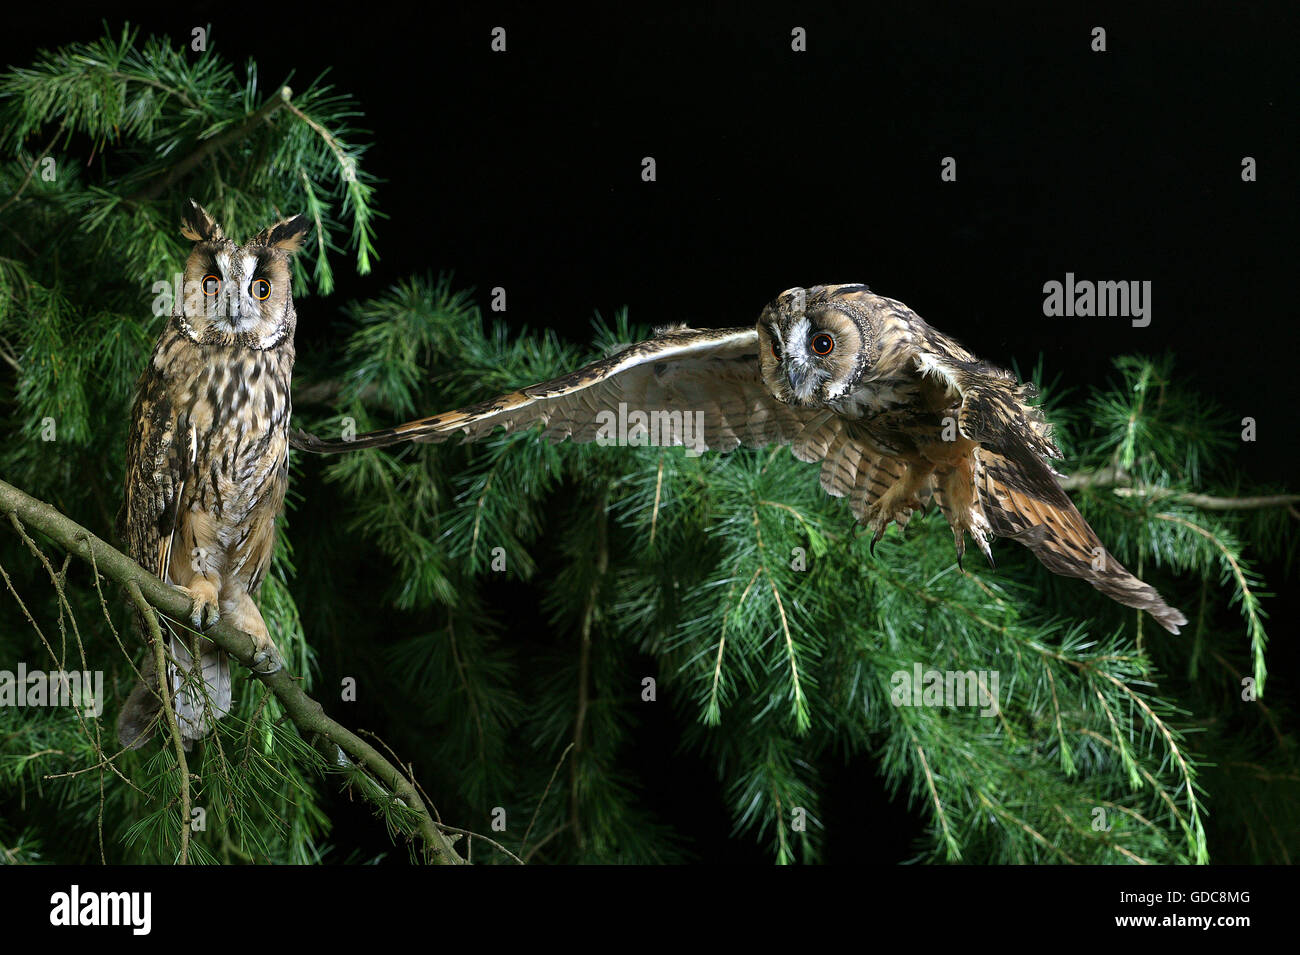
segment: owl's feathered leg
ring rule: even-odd
[[[231,703],[231,681],[227,656],[213,645],[199,646],[204,641],[199,636],[172,632],[167,637],[167,664],[168,680],[184,748],[190,749],[192,741],[206,736],[215,722],[229,711]],[[141,676],[119,715],[117,729],[120,744],[131,749],[137,749],[145,745],[161,714],[162,704],[153,649],[150,645],[144,656]],[[193,656],[197,652],[200,662],[197,673],[193,675]],[[186,646],[185,636],[194,636],[195,647]]]
[[[996,567],[990,545],[991,531],[980,507],[969,461],[962,461],[955,466],[937,471],[934,476],[932,485],[934,496],[953,533],[958,566],[964,572],[963,560],[967,534],[969,534],[992,567]]]
[[[231,674],[228,654],[195,635],[193,646],[187,646],[181,637],[173,635],[169,644],[176,665],[169,665],[176,712],[185,745],[208,734],[216,722],[228,713],[232,704]],[[221,602],[220,616],[252,638],[255,646],[253,669],[263,673],[274,673],[283,667],[282,659],[252,598],[246,591],[241,590]],[[196,652],[199,658],[198,668],[193,663]]]
[[[188,748],[192,741],[206,736],[220,718],[229,712],[232,701],[231,678],[228,658],[222,650],[198,634],[173,631],[169,636],[168,684],[184,745]],[[227,587],[227,558],[212,517],[201,511],[191,511],[184,527],[170,547],[167,580],[192,599],[189,622],[200,632],[208,629],[224,616],[226,609],[222,591]]]
[[[255,647],[252,669],[264,673],[274,673],[283,667],[282,656],[272,640],[267,627],[252,597],[247,591],[240,590],[222,603],[223,616],[236,627],[252,637]]]
[[[918,464],[906,466],[900,478],[894,482],[874,501],[867,505],[861,519],[873,533],[869,548],[874,556],[874,546],[879,542],[890,523],[897,523],[901,529],[905,528],[913,511],[923,509],[923,503],[920,496],[929,479],[929,469]]]
[[[184,747],[188,750],[194,740],[204,738],[232,706],[232,685],[229,659],[226,653],[199,635],[173,632],[168,637],[169,658],[167,666],[174,707]],[[136,750],[145,744],[161,710],[153,652],[145,654],[141,681],[137,683],[119,715],[117,727],[119,740],[123,746]],[[223,607],[220,615],[251,636],[257,648],[254,659],[254,669],[268,673],[281,669],[282,660],[251,597],[246,592]],[[217,607],[199,606],[197,601],[191,617],[206,619],[210,623],[217,619]],[[189,592],[192,588],[178,588]]]

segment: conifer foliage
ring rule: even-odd
[[[1171,360],[1124,356],[1089,395],[1063,395],[1041,380],[1078,506],[1121,561],[1187,611],[1192,622],[1175,638],[1075,581],[1051,577],[1019,547],[997,544],[998,568],[956,567],[950,530],[937,513],[890,531],[872,555],[844,505],[819,490],[815,469],[778,448],[693,457],[682,449],[551,445],[526,432],[471,445],[416,445],[315,459],[296,454],[281,546],[260,604],[292,673],[345,726],[361,712],[393,760],[425,790],[461,854],[478,863],[669,862],[697,859],[693,822],[665,816],[646,794],[679,786],[673,767],[637,760],[638,736],[650,720],[680,728],[676,747],[714,771],[719,785],[691,798],[777,862],[818,862],[829,854],[823,809],[828,774],[846,760],[866,760],[923,827],[912,858],[930,862],[1158,863],[1293,860],[1300,849],[1294,717],[1269,694],[1266,586],[1254,563],[1292,557],[1297,535],[1281,488],[1242,489],[1233,466],[1240,429],[1182,381]],[[377,193],[354,100],[324,84],[266,86],[258,72],[128,31],[42,55],[0,77],[0,406],[6,426],[0,477],[112,541],[132,387],[167,314],[150,307],[187,252],[174,223],[181,202],[193,193],[233,233],[302,210],[318,227],[296,266],[295,295],[328,295],[338,267],[372,268]],[[126,597],[8,514],[0,533],[0,669],[103,670],[105,715],[97,720],[66,707],[0,705],[0,858],[13,862],[178,861],[211,862],[368,861],[332,831],[339,782],[359,790],[376,784],[359,772],[340,780],[261,684],[236,673],[236,709],[182,766],[168,744],[119,754],[110,725],[142,658]],[[542,380],[648,334],[625,313],[595,320],[589,346],[487,322],[471,290],[435,274],[396,278],[383,296],[342,306],[317,299],[343,330],[334,353],[300,359],[295,422],[319,434],[368,429]],[[383,811],[397,857],[417,857],[405,808]],[[961,684],[971,699],[934,693]]]

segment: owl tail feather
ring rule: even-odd
[[[169,683],[173,691],[173,701],[184,748],[189,751],[192,741],[208,735],[217,720],[229,712],[232,700],[229,661],[225,653],[208,644],[200,654],[199,673],[202,679],[187,679],[194,668],[190,651],[182,639],[173,634],[169,640],[170,651],[179,666],[168,663]],[[152,653],[146,653],[141,681],[137,683],[119,715],[117,727],[119,740],[124,747],[138,749],[146,744],[162,708],[157,688],[157,672]]]
[[[121,711],[117,723],[117,731],[120,744],[129,749],[138,749],[145,745],[161,709],[161,701],[157,691],[156,668],[152,652],[146,652],[140,679],[136,684]]]
[[[173,634],[170,641],[171,651],[177,665],[169,665],[169,683],[173,690],[176,715],[183,741],[187,749],[190,741],[203,738],[211,731],[216,722],[229,712],[232,700],[230,667],[227,654],[206,641],[200,653],[199,668],[200,680],[191,678],[194,668],[190,651],[181,638]]]

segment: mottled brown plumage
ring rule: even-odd
[[[259,668],[272,671],[281,664],[254,599],[270,565],[275,539],[275,523],[287,488],[288,431],[296,317],[291,290],[290,254],[298,249],[309,225],[302,216],[281,221],[238,247],[203,209],[192,202],[182,221],[182,235],[196,243],[184,268],[184,300],[177,302],[138,384],[128,441],[125,498],[119,527],[130,555],[145,568],[192,597],[191,623],[201,632],[223,616],[254,638]],[[229,667],[225,655],[204,638],[163,621],[171,627],[169,673],[179,723],[186,743],[206,735],[231,704]],[[119,736],[124,745],[142,745],[159,709],[153,653],[146,653],[144,676],[119,716]]]
[[[383,446],[409,440],[439,442],[457,434],[476,441],[500,426],[512,431],[541,421],[547,440],[595,441],[619,406],[659,416],[657,444],[694,443],[725,453],[740,445],[789,444],[799,460],[821,463],[820,482],[828,494],[848,498],[853,514],[873,531],[873,545],[891,522],[905,527],[912,513],[934,500],[952,527],[960,562],[968,533],[992,563],[991,537],[1009,537],[1026,545],[1053,573],[1082,578],[1120,603],[1148,611],[1162,626],[1174,633],[1187,619],[1110,555],[1061,488],[1046,460],[1061,457],[1042,412],[1031,403],[1035,392],[1008,372],[982,361],[933,328],[903,303],[877,295],[861,284],[789,289],[763,310],[755,328],[670,329],[568,375],[454,411],[334,442],[295,432],[293,442],[305,450],[328,452]],[[702,412],[702,435],[692,435],[682,413]]]

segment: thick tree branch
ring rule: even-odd
[[[305,739],[317,738],[316,746],[334,766],[354,761],[384,784],[365,791],[366,798],[385,809],[396,799],[414,811],[418,818],[417,827],[431,861],[440,864],[465,864],[430,813],[412,782],[369,744],[326,715],[321,705],[306,695],[286,668],[271,674],[254,673],[277,697]],[[147,603],[169,617],[179,620],[189,619],[190,601],[184,594],[155,577],[125,555],[49,505],[0,480],[0,513],[10,514],[39,531],[71,553],[94,565],[100,573],[128,589],[137,588]],[[253,638],[223,620],[207,631],[206,636],[250,670],[254,651]]]
[[[1127,472],[1115,467],[1105,467],[1092,471],[1080,471],[1062,478],[1059,482],[1065,491],[1093,487],[1103,488],[1129,484],[1131,480]]]
[[[1114,493],[1121,496],[1157,496],[1174,500],[1207,510],[1239,510],[1289,506],[1300,502],[1300,495],[1284,494],[1243,497],[1224,497],[1193,493],[1178,493],[1166,494],[1141,488],[1115,488]]]

